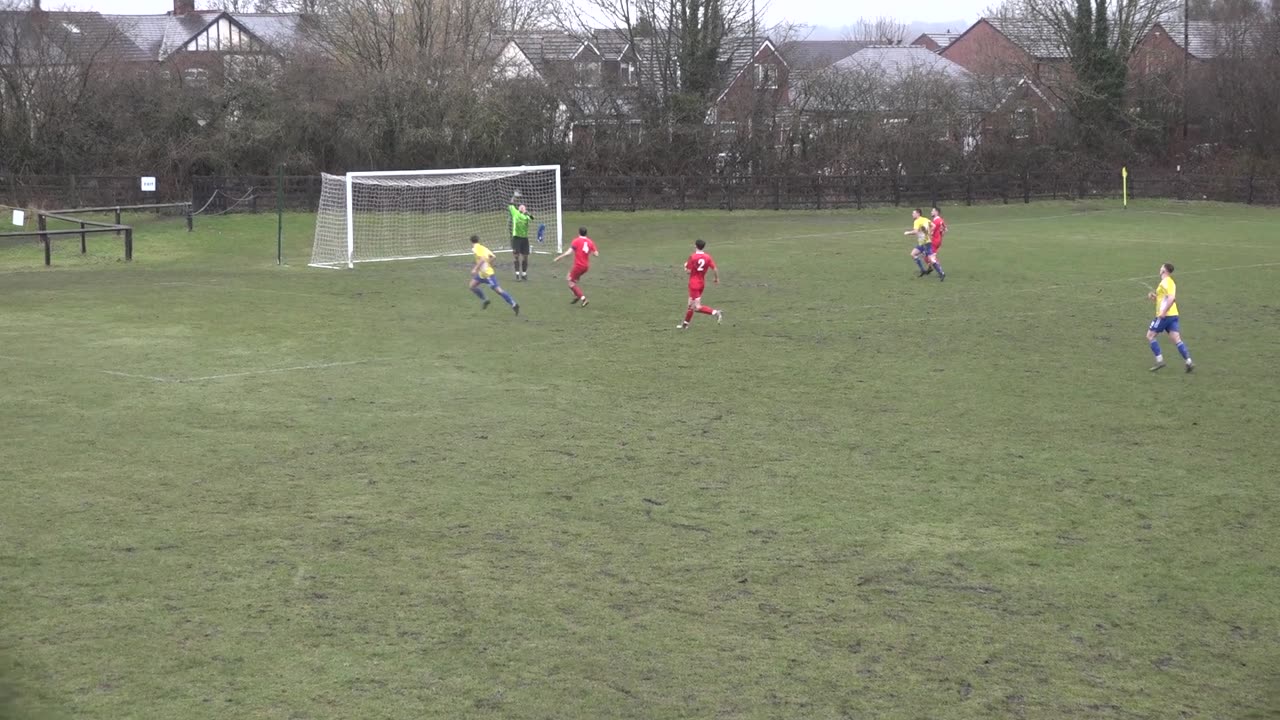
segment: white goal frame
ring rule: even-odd
[[[562,182],[561,165],[546,165],[518,166],[387,171],[354,171],[345,174],[346,269],[355,268],[355,220],[353,204],[353,184],[356,179],[364,177],[388,178],[494,172],[499,173],[513,173],[543,171],[554,171],[555,185],[556,253],[563,252],[563,235]],[[468,255],[468,252],[400,256],[362,260],[358,262],[380,262],[400,260],[409,260]],[[313,267],[341,269],[341,265],[337,263],[330,264],[308,263]],[[510,252],[510,249],[500,249],[496,252]]]

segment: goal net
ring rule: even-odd
[[[341,176],[324,174],[310,266],[333,268],[352,268],[355,263],[414,259],[471,254],[470,236],[476,235],[494,252],[511,251],[512,221],[508,204],[523,205],[532,217],[527,231],[533,252],[562,251],[560,166],[545,166],[381,172],[354,172]]]

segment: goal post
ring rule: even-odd
[[[563,244],[561,174],[559,165],[482,168],[351,172],[343,176],[323,174],[310,266],[326,268],[353,268],[356,263],[471,255],[469,238],[476,234],[493,252],[511,252],[512,224],[508,204],[525,205],[530,216],[529,236],[534,252],[562,252]]]

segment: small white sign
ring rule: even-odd
[[[154,192],[156,189],[156,177],[145,176],[141,178],[141,190],[144,192]]]
[[[12,213],[12,225],[20,227],[25,225],[25,212],[22,210],[14,209]]]

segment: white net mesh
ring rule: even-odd
[[[525,205],[532,216],[527,233],[533,252],[560,251],[561,237],[556,168],[476,169],[417,174],[351,175],[351,202],[350,247],[348,243],[347,177],[324,174],[310,265],[325,267],[347,267],[348,263],[411,259],[471,254],[469,236],[479,234],[483,243],[496,252],[511,251],[512,225],[508,204]]]

